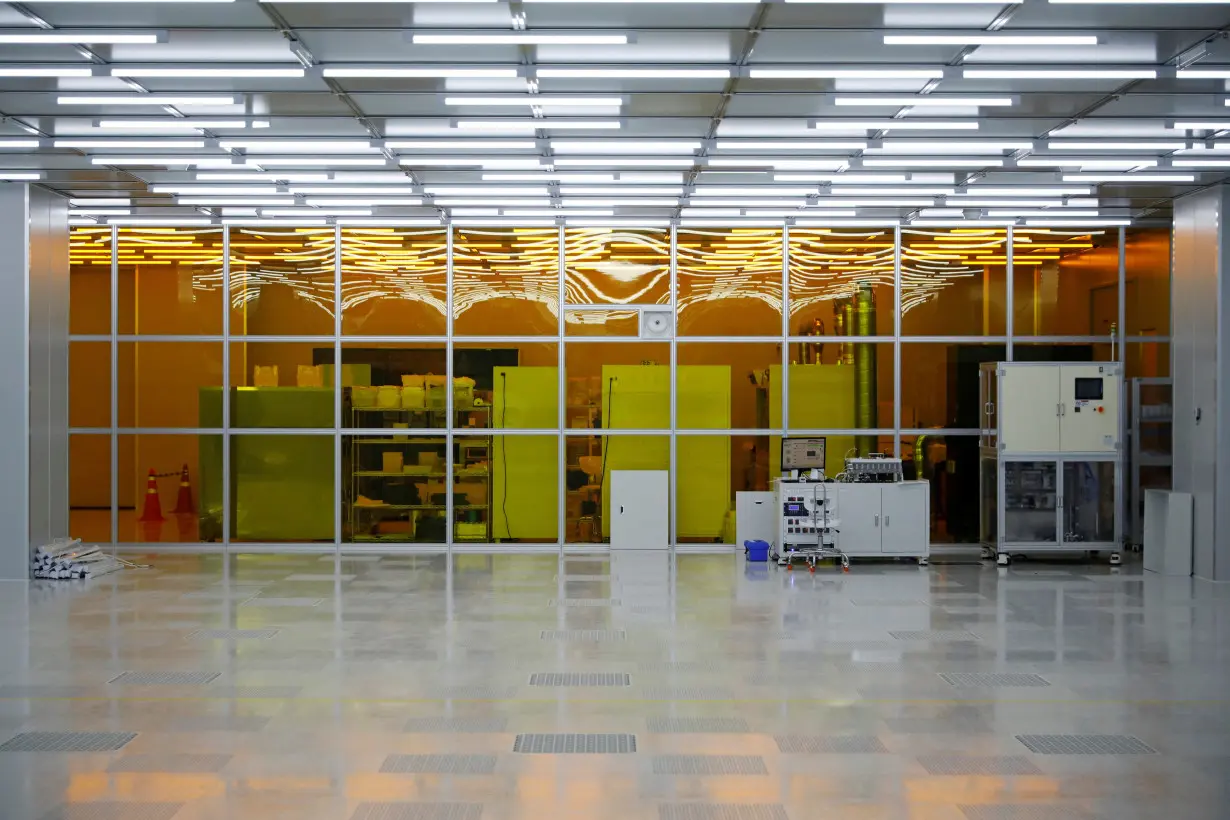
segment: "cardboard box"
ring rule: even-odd
[[[382,471],[386,473],[402,473],[404,465],[403,453],[399,451],[397,452],[386,452],[382,453],[383,464]]]

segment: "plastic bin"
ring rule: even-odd
[[[744,542],[746,558],[747,562],[768,562],[769,544],[762,540],[750,540]]]

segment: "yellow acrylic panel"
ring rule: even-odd
[[[555,541],[557,537],[559,480],[558,439],[554,436],[495,436],[493,442],[494,475],[493,538],[526,541]],[[557,367],[501,367],[494,370],[493,426],[497,428],[522,429],[556,429],[558,425],[559,388]]]
[[[722,541],[728,512],[731,505],[730,437],[726,436],[679,436],[677,443],[676,536],[682,538]]]

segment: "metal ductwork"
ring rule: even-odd
[[[861,429],[878,427],[878,384],[877,347],[875,343],[859,342],[846,346],[853,349],[853,362],[855,369],[855,425]],[[852,314],[852,325],[846,325],[850,336],[869,337],[876,335],[876,310],[873,287],[869,284],[861,284],[858,289],[852,303],[845,306]],[[864,456],[877,450],[877,435],[860,435],[855,438],[859,456]]]

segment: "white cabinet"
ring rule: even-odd
[[[1000,363],[996,367],[998,386],[997,404],[986,409],[984,418],[998,417],[1000,451],[1011,453],[1115,453],[1119,447],[1120,377],[1117,364]]]
[[[665,550],[669,548],[669,484],[667,471],[614,470],[610,472],[611,500],[610,550]]]
[[[861,483],[837,484],[838,547],[847,555],[853,557],[868,557],[885,556],[926,558],[929,554],[929,483],[924,481],[891,483]]]

